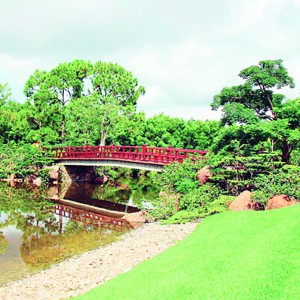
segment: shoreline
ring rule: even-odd
[[[127,233],[118,240],[108,245],[87,252],[69,259],[40,272],[22,279],[4,284],[0,289],[0,298],[4,300],[49,299],[53,300],[57,299],[67,299],[87,292],[92,289],[117,276],[130,270],[135,266],[143,261],[151,258],[164,251],[189,235],[198,226],[199,222],[180,224],[168,225],[162,225],[158,223],[147,223],[142,226]]]

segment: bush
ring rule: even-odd
[[[291,198],[300,199],[300,167],[296,166],[286,165],[279,169],[275,169],[270,171],[268,175],[258,175],[253,181],[255,188],[252,199],[254,199],[261,203],[266,203],[269,198],[275,195],[284,194]]]
[[[166,191],[160,193],[159,198],[158,198],[153,201],[154,208],[152,212],[151,213],[154,217],[158,219],[163,220],[167,219],[173,215],[178,211],[179,207],[179,201],[180,195],[176,194]]]
[[[0,169],[0,177],[6,177],[10,174],[14,174],[18,177],[25,178],[29,175],[34,173],[40,168],[46,165],[50,165],[54,160],[42,149],[34,146],[30,144],[18,145],[12,143],[10,144],[5,144],[0,146],[0,156],[1,160]]]
[[[208,157],[204,157],[196,155],[184,160],[183,163],[175,163],[171,164],[164,169],[164,171],[159,179],[156,183],[160,186],[162,191],[167,190],[173,193],[187,194],[197,188],[199,183],[196,177],[196,173],[202,168],[207,165],[208,161]]]

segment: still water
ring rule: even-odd
[[[18,279],[29,274],[33,274],[65,259],[110,243],[132,228],[130,224],[122,220],[101,215],[96,212],[88,212],[80,208],[65,205],[55,201],[50,201],[49,198],[62,198],[88,205],[120,212],[131,212],[138,211],[137,206],[142,207],[143,203],[147,203],[147,191],[140,192],[117,188],[105,189],[101,186],[86,184],[74,184],[67,186],[56,186],[39,188],[35,187],[11,187],[4,183],[0,183],[0,285],[10,281]],[[149,197],[153,197],[153,191],[149,190]]]

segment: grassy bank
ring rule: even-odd
[[[269,211],[228,212],[206,218],[188,238],[154,258],[139,265],[130,271],[75,299],[194,299],[299,299],[300,291],[300,205],[292,207]]]

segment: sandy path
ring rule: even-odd
[[[21,299],[45,299],[67,299],[78,294],[82,294],[116,276],[129,270],[136,265],[162,252],[174,244],[178,241],[183,239],[195,229],[198,223],[190,223],[178,225],[160,225],[156,223],[149,223],[122,236],[120,240],[101,248],[87,252],[77,257],[68,260],[39,273],[34,275],[5,285],[0,288],[0,299],[6,300]]]

